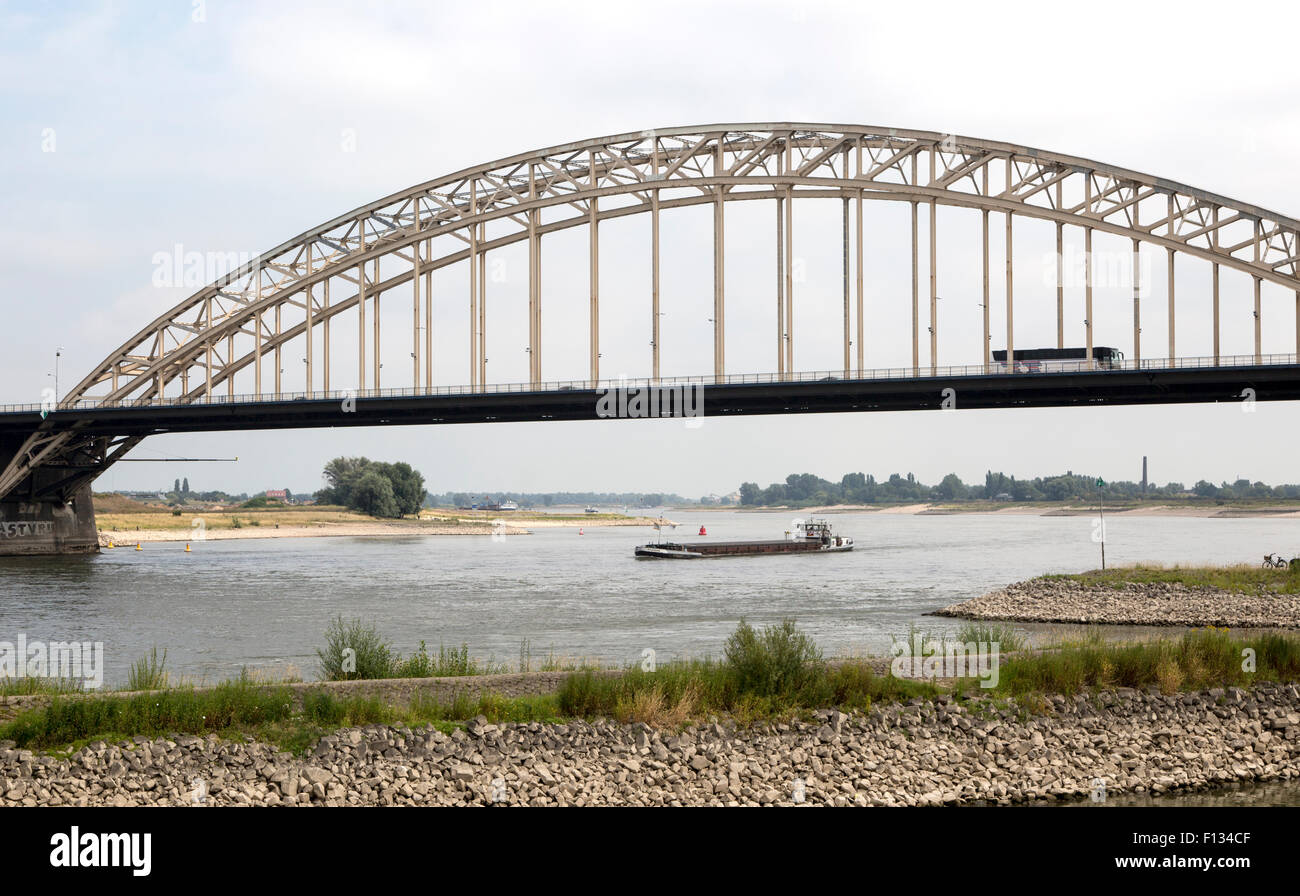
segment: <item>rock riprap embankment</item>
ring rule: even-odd
[[[1249,628],[1300,628],[1300,594],[1280,594],[1269,591],[1241,592],[1177,583],[1127,583],[1117,587],[1061,578],[1039,578],[1014,584],[973,599],[943,608],[932,615],[977,619],[1031,622]]]
[[[948,698],[876,707],[865,715],[823,711],[807,722],[761,725],[739,730],[715,722],[676,733],[611,722],[491,725],[481,718],[448,735],[433,729],[376,726],[343,730],[321,740],[308,757],[294,757],[266,744],[222,741],[217,736],[93,743],[64,759],[0,744],[0,805],[649,805],[816,804],[875,806],[984,802],[1007,803],[1084,797],[1102,780],[1108,793],[1206,788],[1229,783],[1287,779],[1300,775],[1300,689],[1293,685],[1262,685],[1165,696],[1130,690],[1048,700],[1037,712],[984,699],[963,706]]]

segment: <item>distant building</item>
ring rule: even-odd
[[[1009,502],[1014,500],[1013,495],[1006,492],[996,494],[993,500],[998,501],[1002,501]]]
[[[287,501],[288,493],[286,489],[273,489],[264,491],[265,498],[283,501]]]

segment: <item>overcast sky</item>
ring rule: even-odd
[[[135,3],[0,3],[0,304],[0,402],[39,402],[61,347],[64,391],[127,338],[194,289],[155,287],[156,254],[174,250],[254,254],[373,199],[476,163],[560,143],[647,128],[748,121],[846,122],[954,133],[1025,144],[1145,171],[1298,217],[1300,209],[1294,149],[1300,142],[1295,6],[1255,4],[1248,15],[1224,17],[1222,4],[1062,4],[658,3],[244,3],[167,0]],[[838,415],[710,420],[696,430],[675,421],[521,424],[169,436],[149,439],[132,456],[240,456],[239,464],[125,464],[106,474],[96,488],[150,489],[186,475],[195,489],[314,491],[326,460],[341,453],[412,462],[434,490],[730,492],[746,479],[765,484],[789,473],[910,472],[931,483],[950,471],[977,482],[988,468],[1028,476],[1080,470],[1115,479],[1139,479],[1145,453],[1155,480],[1237,479],[1296,482],[1297,406],[1263,402],[1248,414],[1239,405]],[[664,216],[664,374],[710,372],[711,253],[707,212]],[[772,338],[758,309],[771,307],[770,202],[728,213],[729,372],[770,371]],[[869,202],[868,365],[902,365],[911,357],[906,206]],[[636,224],[611,228],[602,263],[604,373],[638,375],[648,358],[648,239]],[[833,369],[838,363],[838,205],[810,202],[796,217],[796,252],[810,271],[798,294],[800,369]],[[940,210],[940,364],[979,363],[979,213]],[[1051,224],[1017,223],[1017,345],[1054,344],[1054,289],[1038,273],[1054,239]],[[511,380],[527,369],[517,322],[527,289],[518,258],[502,254],[510,278],[489,294],[492,377]],[[585,238],[547,243],[544,320],[586,319]],[[1179,354],[1208,354],[1208,330],[1189,319],[1208,302],[1208,265],[1184,259],[1179,268]],[[1224,274],[1225,354],[1251,352],[1250,278]],[[1122,286],[1097,291],[1097,342],[1131,350],[1131,305]],[[544,379],[578,376],[585,370],[585,329],[551,324]],[[1294,352],[1295,296],[1265,288],[1265,351]],[[1143,344],[1164,346],[1163,252],[1152,265]],[[438,370],[440,382],[465,383],[463,337],[450,333]],[[1082,342],[1081,296],[1071,292],[1067,342]],[[994,292],[994,348],[1002,337]]]

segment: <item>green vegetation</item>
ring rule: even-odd
[[[317,649],[319,676],[325,680],[341,680],[477,676],[514,673],[571,671],[597,667],[586,660],[557,657],[552,649],[545,657],[535,658],[528,638],[521,642],[517,667],[490,659],[482,660],[470,656],[468,645],[463,643],[459,648],[440,645],[436,656],[431,655],[424,640],[410,657],[403,658],[372,624],[356,619],[344,620],[340,615],[327,626],[325,647]]]
[[[765,489],[750,481],[739,486],[742,506],[777,506],[800,507],[840,504],[942,503],[973,504],[984,501],[1045,502],[1096,502],[1099,498],[1108,504],[1148,500],[1219,504],[1230,502],[1300,501],[1300,485],[1288,484],[1274,487],[1243,479],[1217,486],[1202,480],[1189,490],[1176,481],[1160,487],[1150,483],[1144,492],[1140,483],[1129,481],[1109,482],[1098,488],[1098,477],[1070,472],[1063,475],[1025,479],[989,471],[983,484],[966,484],[953,472],[936,485],[924,485],[911,473],[890,475],[885,481],[860,472],[845,474],[838,483],[808,473],[788,475],[784,483],[773,483]]]
[[[288,718],[293,703],[291,691],[287,687],[266,688],[243,678],[202,691],[186,688],[129,696],[110,695],[101,697],[56,697],[46,706],[26,711],[0,729],[0,739],[12,739],[21,747],[47,747],[84,742],[93,739],[123,739],[138,735],[154,737],[180,733],[198,734],[236,729],[245,729]]]
[[[168,675],[165,669],[166,661],[166,650],[164,649],[161,659],[155,646],[148,655],[137,661],[129,669],[127,691],[144,691],[159,690],[168,686]]]
[[[1116,644],[1094,641],[1034,655],[1003,658],[997,691],[1017,695],[1033,693],[1070,695],[1096,689],[1159,687],[1164,694],[1231,685],[1246,687],[1255,681],[1293,681],[1300,678],[1300,638],[1289,634],[1273,633],[1241,639],[1222,629],[1204,629],[1191,632],[1176,640],[1162,640],[1145,643]],[[1252,671],[1246,659],[1245,651],[1253,651],[1254,667]]]
[[[1088,585],[1121,588],[1130,583],[1143,584],[1161,583],[1185,585],[1189,587],[1211,587],[1223,590],[1246,593],[1271,592],[1289,594],[1300,592],[1300,564],[1293,564],[1283,568],[1266,568],[1243,564],[1226,566],[1178,566],[1142,565],[1115,567],[1104,570],[1094,570],[1078,574],[1045,575],[1044,579],[1071,580]]]
[[[727,641],[723,661],[701,660],[669,663],[652,670],[633,666],[618,676],[585,672],[568,677],[558,696],[563,714],[582,717],[605,716],[623,721],[672,726],[706,714],[725,713],[745,722],[829,706],[865,710],[874,702],[934,696],[939,692],[934,684],[876,675],[868,664],[859,662],[827,664],[815,643],[789,619],[758,632],[742,620]]]
[[[71,694],[84,692],[83,681],[75,679],[42,678],[26,676],[20,677],[5,677],[0,677],[0,697]]]
[[[370,460],[364,457],[347,458],[339,457],[330,461],[324,469],[324,476],[330,485],[316,494],[316,503],[341,505],[377,518],[399,518],[406,515],[418,514],[426,498],[423,475],[405,463],[387,463]]]
[[[741,724],[803,717],[820,708],[865,711],[878,704],[951,694],[959,700],[1013,697],[1021,707],[1050,712],[1046,695],[1087,693],[1104,689],[1158,687],[1162,693],[1300,680],[1300,636],[1288,632],[1243,637],[1221,629],[1195,630],[1179,638],[1137,643],[1110,643],[1098,635],[1050,649],[1001,656],[998,686],[986,691],[973,679],[945,682],[900,678],[874,672],[869,661],[826,662],[820,648],[789,619],[758,631],[742,620],[725,644],[723,658],[631,666],[621,671],[584,669],[568,676],[556,694],[515,698],[460,692],[445,701],[422,697],[398,706],[365,694],[340,695],[322,687],[298,689],[256,681],[249,673],[210,689],[178,687],[145,694],[69,695],[51,688],[49,704],[27,710],[0,728],[0,738],[31,748],[75,747],[96,739],[121,741],[137,735],[214,734],[232,738],[255,737],[301,754],[323,735],[340,727],[374,724],[434,725],[445,731],[481,714],[494,722],[542,722],[601,717],[671,728],[725,714]],[[364,660],[372,670],[468,675],[481,668],[464,650],[441,650],[436,661],[424,647],[403,662],[371,627],[339,619],[330,628],[323,667],[344,642],[358,644],[358,668]],[[961,631],[960,639],[1018,644],[1016,632],[1001,626],[980,626]],[[136,678],[166,681],[165,660],[155,652],[137,664]],[[521,664],[532,662],[527,642],[521,647]]]
[[[797,630],[794,619],[786,619],[778,626],[766,627],[761,634],[747,624],[742,617],[736,630],[727,640],[724,651],[725,662],[739,692],[768,697],[800,693],[814,682],[825,665],[821,651],[809,636]]]
[[[260,685],[243,676],[210,689],[179,688],[151,694],[81,698],[55,697],[49,705],[28,710],[0,728],[0,740],[14,740],[20,748],[48,749],[52,748],[75,749],[94,740],[121,741],[139,735],[150,737],[217,734],[232,739],[254,737],[301,755],[324,734],[342,727],[376,724],[435,724],[447,731],[453,724],[482,715],[495,722],[559,721],[555,697],[507,698],[459,694],[448,703],[425,699],[396,707],[371,696],[340,696],[321,689],[302,692],[300,704],[289,687]]]
[[[326,647],[317,649],[320,677],[326,680],[375,679],[394,677],[395,668],[400,659],[388,642],[381,637],[373,625],[368,625],[358,618],[345,622],[340,615],[326,629]]]
[[[1008,653],[1021,650],[1028,646],[1027,639],[1010,624],[1002,622],[966,621],[952,639],[963,644],[971,643],[982,644],[997,644],[1000,653]]]

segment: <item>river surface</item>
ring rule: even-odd
[[[832,655],[888,653],[892,639],[916,627],[937,636],[955,631],[961,622],[923,615],[1008,583],[1047,572],[1081,572],[1101,563],[1092,516],[1056,517],[1003,514],[917,515],[889,513],[831,514],[836,531],[856,538],[854,552],[814,556],[769,556],[681,561],[636,561],[632,548],[655,537],[652,530],[629,527],[536,529],[533,535],[262,539],[195,542],[187,555],[183,543],[147,543],[142,551],[120,548],[89,557],[0,560],[0,641],[98,641],[104,644],[107,685],[123,685],[129,665],[155,646],[166,651],[171,674],[209,683],[237,674],[242,666],[282,670],[289,667],[311,680],[326,625],[337,616],[367,619],[405,655],[423,640],[431,647],[468,645],[472,656],[518,666],[522,641],[530,642],[534,665],[545,655],[626,664],[654,649],[657,660],[716,655],[741,616],[758,625],[792,616]],[[1265,552],[1300,553],[1300,520],[1115,516],[1107,517],[1107,564],[1153,561],[1172,563],[1256,562]],[[795,513],[669,512],[683,538],[706,526],[710,538],[781,538]],[[1072,627],[1021,626],[1039,641]]]

